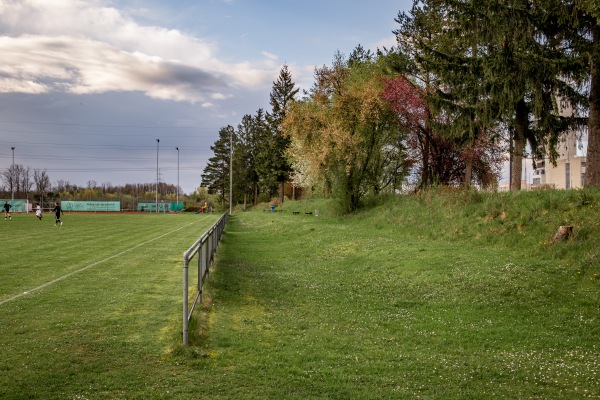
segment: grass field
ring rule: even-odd
[[[559,192],[511,195],[460,194],[411,196],[374,204],[354,216],[334,216],[329,202],[288,202],[276,213],[259,210],[233,213],[225,230],[202,306],[196,311],[188,349],[181,346],[181,253],[212,223],[195,215],[129,216],[66,216],[62,228],[19,219],[2,224],[3,250],[0,259],[0,301],[70,273],[80,271],[31,294],[0,304],[0,398],[5,399],[560,399],[600,399],[600,223],[598,216],[600,193]],[[574,236],[567,243],[550,242],[558,225],[574,224]],[[147,244],[86,269],[81,269],[143,243]],[[319,218],[304,212],[321,209]]]
[[[219,217],[193,214],[165,215],[82,215],[64,214],[64,226],[54,226],[53,215],[46,215],[41,223],[32,215],[13,215],[13,221],[1,221],[2,247],[0,259],[0,399],[23,399],[146,398],[146,394],[167,393],[173,383],[168,376],[163,377],[163,359],[181,339],[181,309],[182,253]]]

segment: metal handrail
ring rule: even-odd
[[[188,346],[188,337],[189,323],[196,304],[202,301],[203,284],[208,277],[210,265],[214,261],[214,257],[222,234],[229,216],[229,212],[225,212],[218,221],[201,236],[183,255],[183,342],[184,346]],[[197,291],[190,310],[189,303],[189,276],[188,278],[189,262],[198,254],[198,274]]]

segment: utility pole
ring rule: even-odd
[[[176,196],[177,200],[177,211],[179,211],[179,149],[180,148],[176,147],[177,153],[177,194]]]
[[[157,145],[157,166],[156,185],[156,213],[158,213],[159,212],[158,207],[158,193],[159,175],[158,163],[159,149],[159,144],[160,140],[158,139],[156,139]]]
[[[512,185],[513,165],[513,137],[512,130],[509,137],[509,175],[508,179],[509,185],[508,190],[512,192]]]
[[[15,176],[14,159],[14,153],[15,147],[11,147],[12,153],[12,162],[11,181],[11,185],[12,198],[11,200],[13,204],[14,202],[14,187],[15,183],[14,180]]]
[[[232,160],[233,152],[232,137],[232,133],[233,129],[230,129],[230,189],[229,206],[230,204],[229,211],[230,216],[232,213],[232,187],[233,183],[232,170]]]

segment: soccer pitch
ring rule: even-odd
[[[129,373],[116,373],[121,369],[132,369],[143,375],[144,365],[167,352],[181,340],[182,253],[216,222],[220,215],[164,214],[123,215],[119,214],[64,214],[62,226],[55,226],[53,214],[46,214],[41,222],[32,214],[14,214],[11,221],[1,221],[2,247],[0,254],[0,341],[2,356],[0,360],[0,398],[64,398],[67,393],[85,393],[87,388],[94,387],[94,396],[100,395],[97,383],[108,378],[112,385],[127,387]]]

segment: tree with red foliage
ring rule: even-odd
[[[382,96],[396,114],[399,124],[406,134],[406,146],[408,150],[408,161],[419,170],[420,179],[419,186],[424,187],[436,183],[446,185],[461,184],[464,180],[467,163],[472,163],[473,175],[476,181],[483,186],[490,186],[496,183],[501,170],[502,157],[500,145],[484,135],[476,139],[474,145],[465,150],[455,141],[436,134],[430,127],[430,113],[425,98],[425,90],[412,82],[404,76],[397,75],[384,79],[384,88]],[[445,122],[438,120],[437,124]]]

